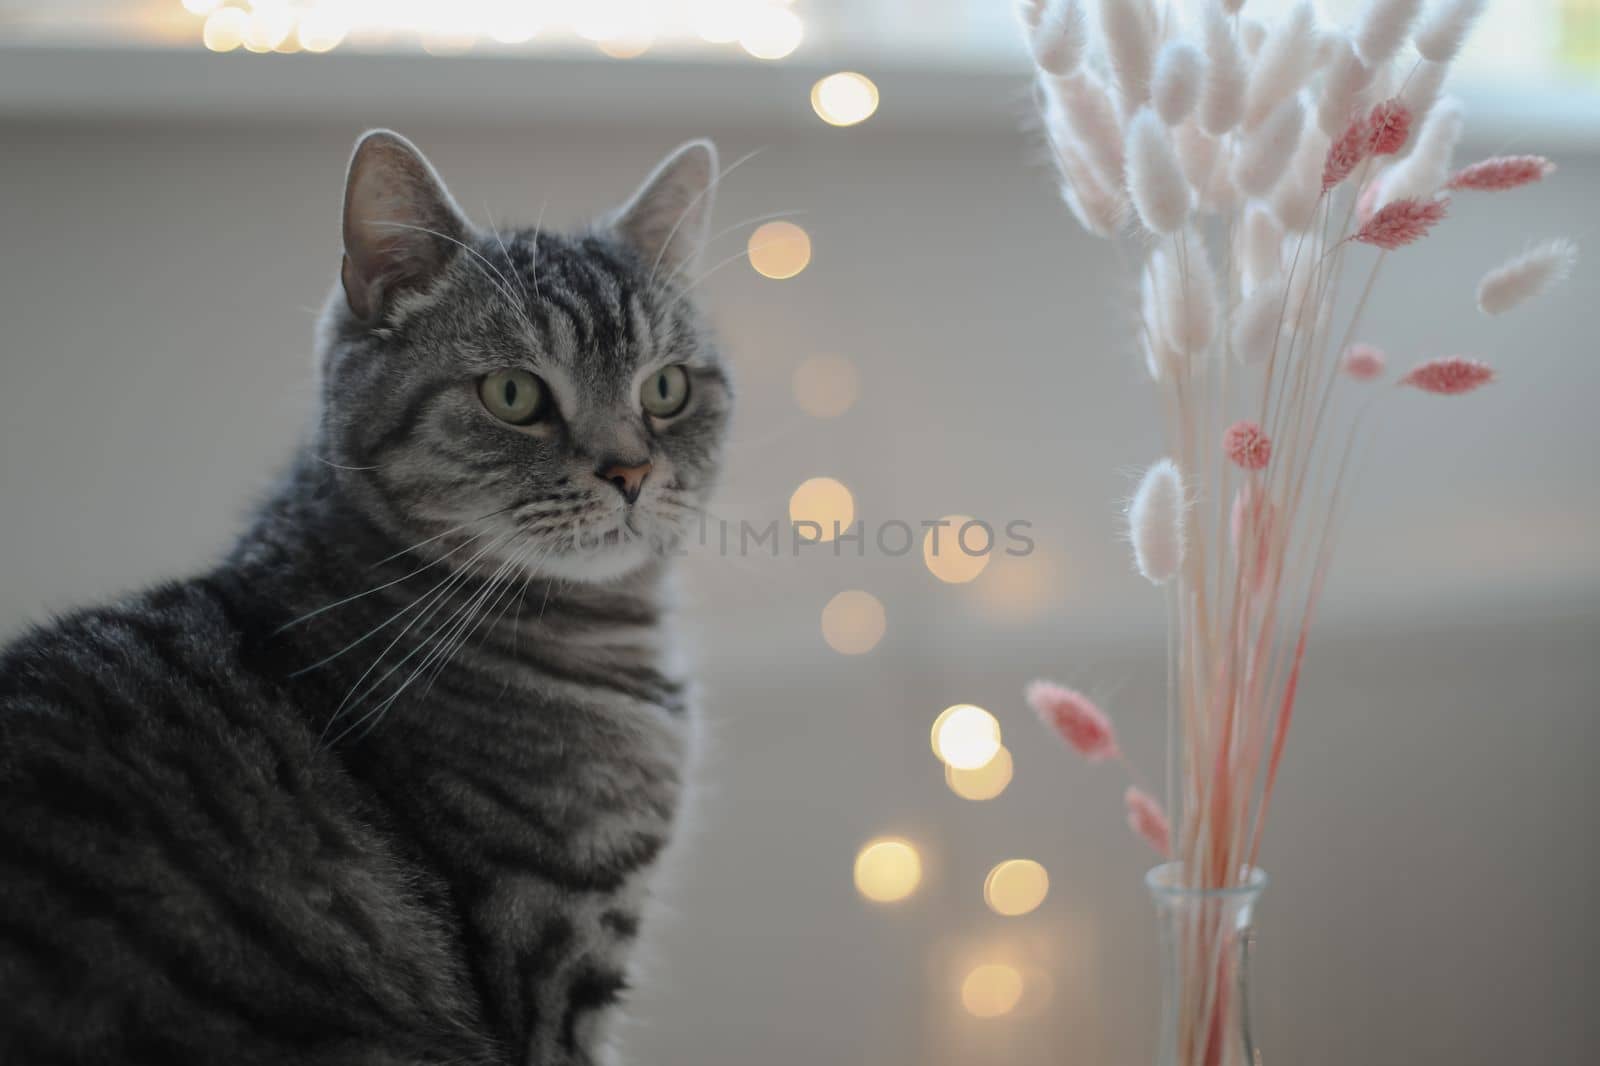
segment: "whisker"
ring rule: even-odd
[[[397,689],[348,725],[330,742],[336,745],[352,732],[368,723],[364,736],[374,727],[388,709],[447,647],[452,645],[455,634],[471,619],[510,562],[509,560],[500,565],[489,582],[477,590],[422,642],[374,682],[349,706],[348,711],[353,711],[378,690],[384,682],[422,649],[429,648],[428,652]],[[343,706],[335,714],[335,721],[341,714],[348,713]]]
[[[520,535],[520,531],[515,531],[484,547],[436,588],[438,593],[431,591],[413,602],[413,606],[431,597],[434,603],[427,611],[412,619],[391,641],[358,678],[334,712],[328,724],[330,728],[342,715],[357,691],[383,660],[414,626],[431,618],[470,574],[470,566],[484,555]],[[394,673],[414,652],[410,653],[373,684],[379,684]]]
[[[509,280],[475,248],[447,234],[428,228],[400,222],[384,221],[375,224],[389,227],[416,231],[440,238],[458,246],[476,259],[492,282],[499,278],[496,286],[507,303],[528,328],[531,334],[537,332],[524,306],[517,301],[511,290]]]
[[[534,288],[534,294],[542,303],[542,296],[539,288],[537,267],[539,259],[539,239],[542,234],[542,221],[549,201],[547,196],[542,202],[536,221],[532,239],[531,260],[530,271]]]
[[[272,632],[271,636],[276,636],[293,627],[329,611],[399,584],[436,566],[481,538],[485,534],[481,531],[437,558],[410,572],[379,585],[345,597],[311,611],[283,624]]]
[[[645,288],[649,289],[653,284],[662,259],[681,225],[700,200],[713,190],[718,188],[725,177],[767,149],[763,147],[752,150],[725,168],[685,205],[678,218],[662,243],[652,264]]]
[[[331,468],[345,471],[358,472],[375,471],[382,468],[376,465],[370,466],[349,466],[333,462],[320,455],[315,454],[311,454],[311,458]]]
[[[513,509],[516,505],[508,505],[472,519],[467,520],[453,527],[385,557],[370,565],[368,569],[375,568],[454,533],[467,526],[499,515]]]
[[[498,226],[494,221],[487,202],[485,200],[484,209],[485,217],[489,219],[490,230],[509,268],[511,268],[521,290],[524,302],[528,300],[529,296],[526,284],[519,273],[515,272],[515,265],[512,261],[509,251],[502,238]]]

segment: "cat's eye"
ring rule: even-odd
[[[661,369],[647,379],[642,387],[641,400],[644,409],[652,415],[661,418],[671,417],[681,412],[687,404],[689,397],[689,374],[684,366],[675,364]]]
[[[547,387],[536,375],[521,369],[507,369],[490,372],[479,381],[479,395],[484,406],[494,417],[512,425],[521,426],[532,425],[546,416],[550,403]]]

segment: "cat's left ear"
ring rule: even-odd
[[[358,140],[349,168],[344,199],[343,224],[344,257],[341,278],[349,309],[359,320],[374,320],[399,293],[426,288],[463,246],[471,228],[452,199],[431,164],[411,142],[393,131],[374,129]]]
[[[717,150],[709,140],[695,140],[680,146],[660,163],[627,204],[617,211],[610,221],[613,228],[638,251],[660,277],[697,260],[706,242],[718,169]]]

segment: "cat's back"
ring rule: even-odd
[[[462,1033],[471,1024],[443,929],[427,903],[428,893],[374,822],[378,815],[268,678],[253,671],[245,650],[249,625],[235,616],[225,592],[206,578],[166,585],[110,606],[81,611],[21,637],[0,658],[0,1062],[421,1062],[417,1048],[434,1048],[442,1061],[484,1061]]]

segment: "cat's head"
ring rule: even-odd
[[[687,292],[706,234],[718,165],[710,142],[692,141],[665,158],[628,202],[582,233],[480,228],[467,221],[422,153],[398,134],[376,130],[357,142],[344,197],[342,273],[322,322],[322,450],[349,493],[372,519],[409,544],[432,538],[480,568],[509,563],[564,579],[605,580],[634,570],[673,547],[697,522],[717,469],[731,404],[730,380]]]

